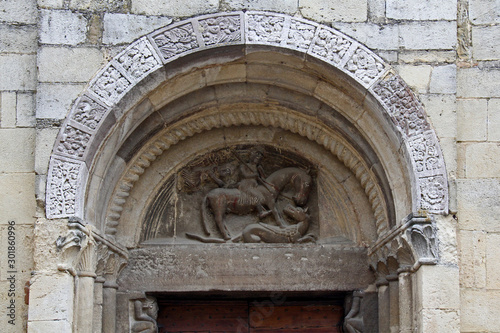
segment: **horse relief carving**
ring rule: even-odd
[[[177,191],[175,195],[162,195],[163,198],[175,198],[182,203],[170,204],[169,209],[163,209],[158,202],[150,212],[157,212],[182,207],[175,217],[156,218],[157,223],[150,222],[149,229],[142,234],[152,235],[151,230],[161,230],[163,224],[177,224],[169,229],[186,239],[207,243],[243,242],[248,243],[296,243],[315,242],[316,234],[310,230],[317,216],[311,216],[310,203],[311,192],[314,187],[313,180],[314,169],[310,163],[297,155],[271,147],[240,145],[208,153],[189,163],[176,174],[175,186],[165,187],[172,191]],[[177,218],[186,222],[170,221]]]

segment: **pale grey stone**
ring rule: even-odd
[[[500,141],[500,99],[490,99],[488,102],[488,141]]]
[[[500,26],[476,27],[472,26],[472,44],[473,56],[475,60],[496,60],[500,59]]]
[[[41,47],[38,53],[39,65],[39,78],[40,82],[83,82],[87,83],[96,73],[102,64],[103,58],[101,51],[95,48],[76,48],[70,49],[63,47]]]
[[[399,74],[406,83],[414,90],[419,93],[427,93],[429,88],[430,79],[432,68],[430,65],[425,64],[423,65],[399,65],[395,66]]]
[[[433,67],[432,71],[430,85],[430,89],[429,87],[431,93],[452,94],[456,93],[456,65],[447,65],[445,66],[439,66]]]
[[[41,10],[40,35],[40,42],[46,44],[59,44],[76,45],[82,43],[86,40],[87,26],[87,19],[82,14],[64,10]]]
[[[500,151],[500,145],[495,142],[480,142],[469,144],[466,149],[465,164],[466,162],[466,170],[465,170],[467,178],[494,178],[500,176],[500,165],[499,161]],[[498,198],[499,202],[500,198]]]
[[[138,38],[154,30],[172,23],[172,19],[168,17],[146,16],[141,15],[117,14],[106,13],[104,16],[103,43],[106,44],[118,44],[129,43]]]
[[[386,11],[387,18],[395,19],[416,20],[456,20],[457,10],[457,0],[448,0],[444,1],[440,0],[407,0],[403,1],[399,0],[387,0]]]
[[[33,172],[34,168],[34,155],[35,133],[35,129],[21,129],[17,128],[15,129],[0,129],[0,156],[3,156],[0,160],[0,173],[19,172]]]
[[[81,92],[82,92],[85,86],[77,84],[54,84],[42,83],[38,85],[37,98],[37,105],[36,118],[64,119],[69,112],[73,103]]]
[[[435,129],[437,137],[440,139],[447,137],[456,138],[457,132],[456,126],[457,118],[457,108],[455,94],[428,94],[426,95],[419,95],[420,99],[424,105],[426,111],[430,121]]]
[[[0,127],[5,128],[15,127],[16,123],[16,92],[0,92]]]
[[[16,23],[33,24],[37,23],[37,0],[2,0],[0,3],[0,21]]]
[[[35,157],[35,170],[36,174],[47,174],[48,171],[49,161],[54,144],[59,131],[59,128],[46,128],[37,130],[36,144]]]
[[[32,172],[28,173],[17,172],[15,173],[0,173],[0,191],[2,194],[0,197],[0,211],[2,211],[2,223],[8,220],[16,220],[17,224],[24,223],[33,223],[34,221],[36,204],[35,202],[35,198],[32,193],[35,185],[35,173]]]
[[[32,127],[36,124],[35,111],[35,99],[33,93],[17,93],[17,127]]]
[[[112,12],[120,10],[123,10],[127,8],[128,0],[69,0],[69,8],[72,9],[84,10],[99,11],[108,11]]]
[[[35,90],[36,84],[36,56],[32,55],[14,54],[0,54],[0,90]]]
[[[299,0],[299,8],[303,16],[312,20],[322,22],[340,21],[343,22],[361,22],[366,21],[368,9],[367,0],[333,0],[335,1],[327,0]]]
[[[457,37],[456,28],[456,22],[439,21],[435,22],[414,22],[403,24],[399,26],[400,34],[400,46],[406,49],[420,49],[425,50],[432,49],[441,50],[454,49],[456,44]]]
[[[50,8],[59,9],[63,8],[64,4],[64,0],[38,0],[38,4],[40,8]]]
[[[224,5],[233,10],[240,10],[244,9],[251,10],[256,10],[271,11],[283,13],[288,13],[292,14],[298,11],[297,3],[298,4],[297,0],[226,0],[223,1]]]
[[[35,26],[11,25],[4,24],[0,24],[0,49],[2,53],[32,53],[36,52],[37,46],[37,30]]]
[[[135,14],[156,15],[176,16],[178,17],[193,16],[198,14],[214,12],[218,10],[219,4],[219,0],[192,0],[188,1],[182,0],[131,0],[131,12]]]
[[[457,140],[462,141],[482,141],[486,140],[487,134],[487,99],[461,99],[457,101]]]
[[[497,83],[500,82],[500,69],[490,68],[483,69],[477,68],[464,68],[457,70],[457,97],[462,97],[466,98],[471,97],[483,97],[487,98],[492,97],[500,97],[500,90]]]
[[[406,63],[454,63],[456,59],[456,51],[452,50],[448,51],[434,51],[430,52],[426,50],[415,50],[417,51],[409,50],[398,52],[398,58],[401,62]]]
[[[369,48],[380,50],[397,50],[399,47],[398,27],[394,25],[381,25],[369,23],[335,23],[334,26],[338,30],[355,39]]]
[[[386,4],[385,0],[368,0],[368,17],[370,21],[375,22],[382,22],[385,20],[386,14]]]
[[[477,24],[487,24],[500,23],[500,2],[493,0],[474,0],[469,2],[469,16],[472,23]]]

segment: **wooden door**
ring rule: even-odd
[[[282,304],[275,304],[268,301],[248,301],[189,301],[159,302],[160,310],[158,315],[159,333],[265,333],[278,332],[311,333],[341,332],[341,325],[344,313],[343,307],[335,302],[324,302],[302,301],[286,302]]]

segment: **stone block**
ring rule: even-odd
[[[456,126],[457,120],[457,103],[454,95],[440,94],[429,94],[425,95],[423,94],[419,96],[423,104],[430,121],[432,124],[438,138],[456,138],[457,134],[457,130]],[[431,85],[432,83],[432,75],[431,77]]]
[[[490,233],[487,235],[486,246],[486,277],[487,289],[493,289],[500,290],[500,234],[498,233]]]
[[[496,332],[500,326],[500,291],[494,290],[480,290],[462,289],[461,296],[461,326],[462,332]]]
[[[472,48],[473,56],[474,60],[496,60],[500,59],[500,48],[498,47],[500,44],[500,26],[496,26],[478,27],[472,26]]]
[[[79,84],[56,84],[42,83],[38,85],[37,97],[37,103],[36,118],[64,119],[70,111],[71,107],[76,99],[82,92],[84,89],[85,85]]]
[[[224,2],[227,7],[232,10],[254,10],[271,11],[292,14],[296,13],[298,9],[297,7],[298,1],[294,0],[249,0],[226,0]]]
[[[399,47],[398,27],[394,25],[382,25],[370,23],[335,23],[334,27],[340,31],[353,38],[371,49],[382,50],[397,50]]]
[[[38,15],[37,10],[37,2],[34,0],[19,0],[13,1],[9,0],[0,1],[0,22],[18,23],[31,24],[36,24]]]
[[[37,30],[35,26],[18,25],[14,25],[0,24],[0,49],[2,53],[32,53],[36,52],[37,46]]]
[[[333,1],[329,0],[299,0],[299,9],[304,17],[315,21],[322,22],[340,21],[343,22],[363,22],[367,20],[368,10],[368,4],[367,0],[337,0]]]
[[[0,127],[3,128],[16,127],[16,110],[17,98],[15,92],[0,92]]]
[[[14,220],[16,223],[21,224],[33,223],[34,221],[36,206],[35,198],[33,194],[35,186],[35,177],[34,173],[9,173],[7,174],[0,174],[0,193],[3,193],[0,197],[0,210],[2,213],[2,220],[0,220],[0,224],[5,224],[9,220]]]
[[[386,16],[391,19],[406,20],[449,20],[451,21],[456,20],[457,4],[456,0],[445,1],[437,0],[408,0],[404,1],[396,0],[387,0],[386,5]]]
[[[439,139],[440,141],[440,145],[442,150],[446,168],[447,173],[449,178],[448,181],[451,181],[456,178],[457,174],[458,163],[457,158],[457,143],[455,138],[451,137],[444,137]]]
[[[414,51],[408,50],[404,50],[400,52],[399,51],[398,56],[399,60],[403,63],[454,63],[456,59],[456,51],[438,51],[438,50],[430,52],[426,51],[420,51],[418,50]]]
[[[487,24],[500,23],[500,2],[496,1],[486,0],[475,0],[469,2],[469,17],[472,23],[477,24]]]
[[[460,306],[459,283],[459,272],[458,267],[437,265],[422,265],[416,273],[416,283],[418,284],[417,288],[423,296],[421,300],[421,309],[438,309],[458,310]]]
[[[483,99],[459,99],[457,102],[457,140],[462,141],[484,141],[487,137],[488,114],[487,113],[487,100]]]
[[[500,174],[500,143],[476,143],[467,145],[465,158],[466,164],[466,178],[498,178]]]
[[[427,93],[429,89],[429,85],[431,76],[432,68],[430,65],[400,65],[395,67],[398,73],[403,79],[415,92],[420,93]]]
[[[124,11],[128,9],[128,0],[69,0],[69,8],[78,10],[103,11],[108,11],[113,12],[120,11]],[[151,6],[154,7],[154,5]]]
[[[459,215],[459,228],[465,230],[481,230],[489,232],[500,232],[500,227],[497,216],[500,216],[500,180],[496,179],[474,179],[466,180],[462,179],[457,181],[457,199]]]
[[[86,40],[87,26],[87,19],[80,13],[76,13],[66,10],[40,10],[40,30],[39,35],[41,44],[55,44],[76,45],[82,43]]]
[[[34,127],[36,122],[35,115],[35,102],[34,93],[17,93],[17,127]]]
[[[64,4],[64,0],[39,0],[37,1],[40,8],[48,8],[59,9],[63,8]]]
[[[456,65],[451,65],[439,66],[433,67],[431,77],[429,93],[454,94],[456,93]]]
[[[385,20],[386,4],[385,0],[368,0],[368,15],[369,21],[376,22],[384,22]]]
[[[486,242],[487,236],[486,232],[480,231],[461,230],[459,233],[460,259],[460,282],[462,287],[469,288],[486,288]]]
[[[490,99],[488,102],[488,141],[500,141],[500,99]]]
[[[39,59],[39,78],[40,82],[82,82],[87,83],[96,73],[101,66],[103,61],[103,54],[97,48],[76,48],[70,49],[62,47],[41,47],[38,55]]]
[[[498,82],[500,82],[500,69],[490,68],[464,68],[457,70],[457,97],[471,98],[472,97],[500,97],[500,89],[498,89]]]
[[[179,17],[192,16],[204,13],[212,13],[217,11],[219,7],[219,0],[193,0],[189,1],[179,0],[162,0],[158,1],[150,0],[131,0],[131,12],[134,14],[174,16]]]
[[[439,50],[454,50],[456,43],[456,21],[449,22],[447,21],[438,21],[434,22],[412,22],[399,25],[400,41],[400,47],[405,49],[422,50],[434,49]]]
[[[134,40],[144,35],[168,24],[172,23],[172,19],[168,17],[161,17],[125,14],[118,14],[106,13],[104,17],[103,44],[119,44],[130,43]]]
[[[34,153],[35,133],[35,129],[26,129],[0,129],[0,142],[2,143],[0,146],[0,156],[3,156],[0,160],[0,173],[4,172],[6,173],[13,172],[17,173],[28,172],[33,172],[34,166]]]
[[[72,327],[71,322],[66,320],[59,320],[55,321],[28,321],[28,332],[33,333],[59,332],[72,332]]]
[[[0,54],[0,73],[3,73],[0,77],[0,90],[36,90],[36,55],[14,54]]]
[[[37,130],[36,144],[35,165],[35,170],[37,174],[42,174],[46,175],[48,171],[48,166],[50,157],[59,129],[57,128],[46,128]]]
[[[419,333],[432,332],[460,333],[460,316],[458,310],[432,309],[425,309],[418,315],[417,324],[417,331],[414,331]]]
[[[30,298],[29,317],[31,321],[73,321],[73,292],[67,292],[74,289],[73,277],[68,273],[61,273],[47,274],[39,273],[32,278],[30,290]]]

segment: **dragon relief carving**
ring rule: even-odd
[[[315,241],[316,237],[313,233],[307,234],[311,225],[311,218],[308,207],[311,191],[314,185],[310,166],[304,161],[296,163],[292,157],[285,159],[281,158],[279,153],[275,148],[259,146],[239,146],[208,153],[188,164],[177,173],[177,186],[169,187],[169,191],[177,191],[176,195],[162,194],[163,197],[184,202],[176,205],[169,203],[164,205],[171,208],[189,204],[188,212],[177,214],[182,216],[189,215],[187,219],[199,221],[199,227],[186,227],[184,235],[189,239],[207,243],[244,242],[300,243]],[[159,230],[163,227],[159,224],[155,226],[147,225],[144,234],[151,235],[151,230]],[[156,206],[149,210],[154,213],[167,210]],[[167,214],[163,216],[171,220],[172,216]]]

